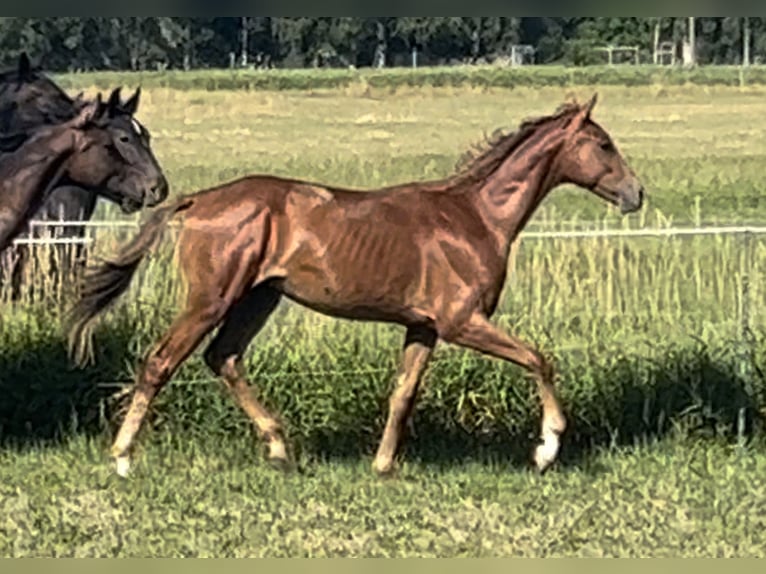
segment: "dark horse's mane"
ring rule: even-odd
[[[571,115],[580,110],[580,105],[569,102],[560,106],[553,114],[524,120],[516,131],[508,132],[502,129],[498,129],[489,137],[472,147],[460,157],[455,167],[456,174],[450,179],[464,181],[477,181],[485,179],[515,150],[543,125],[560,120]]]
[[[25,128],[35,129],[43,125],[57,124],[75,117],[80,107],[77,102],[42,72],[40,68],[32,66],[25,53],[20,56],[18,67],[0,72],[0,114],[4,116],[11,114],[17,114],[23,111],[14,104],[9,106],[4,96],[10,92],[16,92],[23,89],[32,90],[44,89],[44,96],[36,99],[36,111],[40,116],[21,117]],[[2,121],[4,126],[11,119],[4,117]],[[11,103],[16,96],[11,96]]]

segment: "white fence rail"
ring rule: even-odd
[[[629,237],[657,237],[731,235],[766,235],[766,226],[751,225],[747,226],[716,226],[674,227],[662,228],[656,227],[632,228],[606,228],[596,229],[598,224],[582,224],[586,229],[541,231],[532,229],[521,233],[520,239],[563,239]],[[34,235],[37,230],[42,228],[81,227],[95,229],[139,228],[140,221],[30,221],[30,234]],[[15,245],[89,244],[95,240],[89,233],[81,238],[27,237],[18,238],[14,241]]]
[[[140,224],[140,220],[130,221],[101,221],[35,220],[29,221],[29,235],[32,237],[18,237],[13,241],[13,245],[87,245],[95,241],[91,233],[87,234],[83,237],[53,237],[53,232],[49,232],[50,236],[40,237],[33,237],[39,229],[73,227],[80,227],[94,230],[100,228],[110,229],[127,228],[138,228]]]

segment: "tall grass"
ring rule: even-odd
[[[704,432],[736,437],[739,412],[745,408],[748,434],[758,422],[766,388],[759,375],[763,354],[742,336],[742,308],[746,303],[750,322],[760,333],[765,299],[763,289],[750,290],[747,302],[740,300],[745,274],[754,287],[763,281],[764,246],[760,241],[748,249],[737,236],[665,239],[641,239],[524,240],[495,320],[502,328],[534,342],[555,358],[562,398],[574,424],[570,438],[580,446],[660,436],[679,423]],[[53,437],[62,423],[70,430],[73,419],[97,432],[125,404],[123,391],[132,381],[134,366],[152,343],[161,336],[179,308],[180,288],[171,239],[141,268],[130,292],[97,329],[98,367],[79,374],[68,369],[62,349],[61,308],[53,299],[5,309],[2,350],[3,393],[2,412],[6,433],[21,437],[30,427]],[[256,339],[247,358],[248,371],[265,401],[284,417],[291,439],[306,453],[333,455],[371,450],[380,431],[404,333],[400,327],[335,320],[286,302]],[[518,368],[455,348],[439,347],[415,416],[422,449],[518,443],[536,430],[538,410],[534,387]],[[156,404],[157,423],[189,437],[223,436],[246,429],[246,422],[196,355],[184,366]],[[102,232],[97,252],[109,251],[114,243]],[[61,400],[56,418],[39,402]]]

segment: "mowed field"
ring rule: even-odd
[[[400,327],[339,321],[284,304],[252,346],[247,366],[264,402],[283,416],[299,469],[288,477],[269,468],[246,420],[195,354],[163,391],[153,412],[151,432],[141,434],[133,474],[127,481],[115,477],[107,456],[110,437],[121,417],[137,360],[171,321],[180,295],[169,240],[142,268],[128,294],[97,330],[97,364],[75,371],[66,361],[60,319],[67,305],[28,298],[19,305],[0,304],[0,556],[764,556],[766,545],[766,443],[761,425],[766,406],[764,321],[766,245],[760,237],[522,239],[495,322],[538,345],[555,359],[560,391],[570,422],[560,462],[544,477],[530,472],[526,461],[540,422],[535,387],[518,368],[445,345],[439,347],[420,398],[397,478],[375,478],[369,466],[382,429],[404,332]],[[515,129],[524,118],[552,113],[566,98],[601,95],[595,113],[646,185],[649,201],[643,213],[624,218],[593,195],[571,188],[554,191],[530,225],[535,231],[584,227],[666,227],[676,225],[766,223],[766,202],[761,201],[766,150],[761,118],[766,117],[766,88],[675,86],[514,89],[432,88],[373,89],[355,86],[313,92],[145,90],[139,112],[176,195],[252,173],[270,173],[363,189],[449,174],[461,153],[497,128]],[[132,233],[98,230],[96,253],[108,253]],[[126,219],[113,209],[103,208],[101,218]]]

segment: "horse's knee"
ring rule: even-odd
[[[401,374],[397,379],[395,388],[390,396],[389,401],[389,407],[396,408],[402,405],[409,405],[415,397],[417,392],[417,385],[405,374]]]
[[[527,362],[528,367],[533,374],[541,381],[545,383],[552,383],[554,375],[554,371],[553,364],[540,352],[536,350],[530,350]]]
[[[224,353],[214,341],[205,351],[203,355],[203,359],[208,367],[215,375],[225,377],[231,374],[230,372],[233,366],[230,354]]]
[[[165,384],[170,379],[169,367],[167,359],[153,352],[143,363],[139,380],[140,384],[154,388],[158,388]]]

